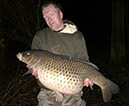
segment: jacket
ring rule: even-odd
[[[82,34],[73,23],[67,20],[65,20],[64,23],[65,28],[62,30],[57,32],[52,30],[53,29],[48,28],[48,27],[41,30],[37,32],[33,39],[31,48],[34,49],[40,49],[47,50],[56,54],[66,55],[71,57],[74,58],[72,57],[76,58],[79,58],[89,61],[88,53],[87,50],[85,40]]]

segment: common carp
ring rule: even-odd
[[[54,54],[48,51],[44,50],[28,50],[30,51],[21,52],[17,54],[17,58],[21,61],[32,67],[33,69],[37,70],[37,75],[39,80],[45,87],[54,91],[59,94],[66,94],[70,95],[75,94],[80,92],[85,84],[84,84],[86,79],[88,78],[91,82],[97,85],[101,88],[102,93],[104,102],[107,102],[111,100],[112,94],[115,94],[119,92],[119,87],[114,83],[101,74],[98,70],[98,67],[90,62],[87,62],[83,60],[76,58],[71,58],[67,56]],[[33,71],[32,69],[31,71]]]

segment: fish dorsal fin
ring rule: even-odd
[[[99,68],[94,64],[88,61],[77,58],[71,58],[69,57],[70,60],[78,61],[88,65],[92,67],[97,70],[99,70]]]
[[[84,61],[84,63],[85,63],[91,66],[97,70],[99,70],[99,68],[94,64],[93,63]]]

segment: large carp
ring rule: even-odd
[[[48,88],[54,91],[58,94],[75,94],[80,92],[85,84],[85,79],[87,79],[87,78],[93,83],[101,87],[104,102],[108,102],[111,99],[112,95],[118,93],[119,89],[119,87],[114,83],[105,77],[99,72],[97,70],[99,69],[95,65],[89,62],[87,62],[83,60],[75,58],[71,58],[67,56],[54,54],[50,52],[43,50],[28,50],[30,51],[21,52],[17,54],[18,59],[23,62],[30,66],[34,69],[37,70],[37,74],[38,78],[43,85]]]

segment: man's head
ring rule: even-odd
[[[42,13],[45,20],[47,24],[52,30],[57,31],[58,31],[64,28],[63,21],[62,22],[63,16],[63,14],[61,10],[61,6],[59,4],[55,4],[57,3],[50,1],[52,2],[48,2],[44,4],[43,3],[42,9]]]

